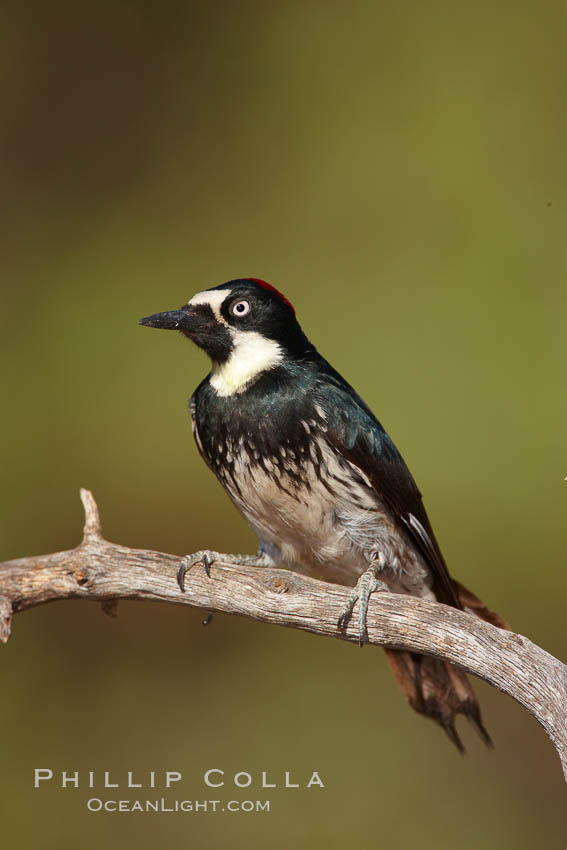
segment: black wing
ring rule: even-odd
[[[375,491],[388,506],[399,525],[406,531],[430,568],[433,576],[433,588],[439,601],[462,609],[454,583],[450,576],[425,510],[419,490],[402,457],[380,423],[350,385],[325,362],[323,382],[319,385],[322,393],[314,392],[327,415],[327,437],[331,445],[352,464],[359,468],[370,481]]]

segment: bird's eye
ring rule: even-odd
[[[250,306],[249,302],[245,300],[242,300],[237,302],[231,306],[231,311],[232,315],[240,318],[246,316],[250,311]]]

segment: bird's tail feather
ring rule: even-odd
[[[462,670],[448,662],[406,651],[386,650],[387,658],[398,684],[414,710],[436,721],[444,730],[460,751],[464,753],[464,747],[455,727],[455,719],[458,714],[464,715],[475,727],[487,746],[492,746],[492,741],[483,724],[479,705],[477,699],[466,675]],[[504,620],[498,615],[488,609],[478,598],[456,581],[455,585],[461,604],[465,610],[501,628],[509,628]]]
[[[455,727],[456,714],[463,714],[471,721],[487,745],[492,747],[492,742],[482,722],[479,705],[471,686],[464,672],[447,662],[410,652],[394,650],[386,650],[388,661],[400,688],[403,692],[412,708],[419,713],[436,721],[444,730],[460,751],[464,753],[464,747]]]
[[[506,621],[498,614],[488,609],[484,603],[474,594],[457,581],[453,581],[460,603],[464,610],[477,616],[489,623],[497,627],[508,630],[511,628]]]

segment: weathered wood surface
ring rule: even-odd
[[[175,603],[243,616],[263,622],[302,629],[320,635],[358,642],[356,615],[343,633],[337,630],[337,621],[350,593],[350,588],[317,581],[286,570],[229,565],[215,562],[209,579],[199,564],[187,574],[184,595],[180,591],[175,577],[182,558],[169,554],[130,548],[108,542],[103,538],[96,504],[90,491],[80,490],[86,516],[82,543],[75,549],[47,555],[27,557],[0,564],[0,640],[5,643],[10,635],[13,614],[49,601],[75,598],[99,601],[110,614],[118,600],[129,599]],[[567,780],[567,666],[523,636],[497,628],[473,616],[446,606],[396,594],[381,593],[371,596],[367,624],[369,644],[424,653],[450,661],[513,697],[541,723],[557,750]]]

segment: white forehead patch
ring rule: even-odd
[[[219,396],[225,397],[242,392],[249,384],[263,372],[273,368],[280,364],[283,359],[283,353],[281,347],[273,340],[269,339],[254,331],[241,331],[231,329],[234,347],[227,361],[222,364],[213,364],[213,368],[210,383]]]
[[[188,304],[191,305],[206,304],[210,306],[218,321],[227,324],[225,320],[221,315],[220,309],[222,304],[231,294],[232,290],[218,290],[214,291],[210,290],[206,290],[196,294],[189,300]]]

